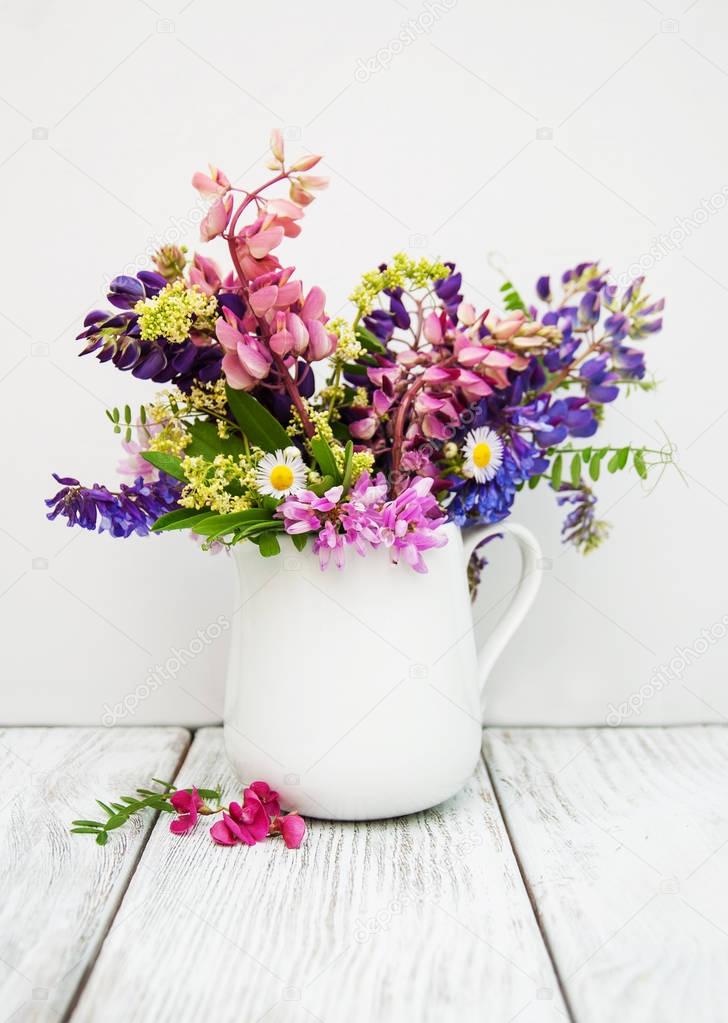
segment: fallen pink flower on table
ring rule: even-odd
[[[264,805],[254,791],[248,787],[244,794],[244,803],[242,807],[237,802],[230,802],[229,813],[223,813],[223,819],[214,824],[210,832],[213,839],[217,844],[228,845],[234,845],[238,843],[253,845],[267,837],[269,828],[269,818]]]
[[[170,832],[179,835],[185,834],[194,827],[197,821],[199,809],[204,805],[203,801],[200,797],[197,789],[193,787],[192,791],[178,790],[171,795],[170,800],[178,815],[170,824]]]
[[[306,834],[306,826],[303,819],[299,814],[291,813],[279,818],[275,823],[288,849],[298,849],[300,846]]]

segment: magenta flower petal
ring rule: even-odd
[[[222,820],[215,823],[210,830],[211,837],[215,843],[227,846],[235,845],[238,842],[229,829],[225,821]]]
[[[295,813],[291,813],[279,818],[278,823],[281,834],[286,845],[290,849],[295,849],[299,848],[306,834],[306,826],[302,817]]]
[[[280,815],[281,810],[279,794],[270,788],[268,784],[262,781],[253,781],[248,789],[255,794],[262,804],[266,812],[269,819]]]
[[[197,821],[199,808],[203,806],[203,802],[196,788],[191,791],[177,790],[171,795],[170,800],[178,815],[170,824],[170,830],[175,834],[181,835],[192,829]]]

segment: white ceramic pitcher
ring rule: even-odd
[[[332,565],[323,573],[309,546],[301,553],[283,536],[281,556],[264,559],[251,544],[234,548],[241,594],[234,617],[225,709],[226,752],[242,782],[263,779],[282,794],[284,803],[311,817],[355,821],[401,815],[433,806],[456,792],[471,774],[480,756],[483,689],[492,666],[525,616],[536,595],[541,579],[541,553],[535,537],[522,526],[503,523],[467,530],[464,541],[459,528],[447,524],[448,545],[426,552],[428,574],[416,574],[407,564],[390,565],[388,552],[381,548],[362,557],[349,549],[343,571]],[[476,650],[466,572],[467,561],[478,543],[494,533],[507,533],[517,541],[521,555],[521,575],[509,607],[480,651]]]

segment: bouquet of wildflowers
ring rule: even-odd
[[[202,241],[224,238],[231,265],[225,270],[207,256],[166,245],[154,256],[155,269],[113,279],[107,296],[113,310],[91,310],[84,322],[82,351],[136,377],[164,385],[155,400],[133,412],[130,406],[106,413],[126,452],[119,470],[129,479],[113,489],[56,475],[61,490],[48,501],[50,517],[120,537],[187,528],[209,550],[249,541],[266,557],[279,554],[281,534],[288,534],[300,550],[310,541],[323,567],[382,546],[417,571],[426,571],[425,552],[446,542],[442,524],[497,523],[509,515],[517,492],[546,479],[566,511],[563,538],[586,552],[603,540],[606,525],[597,519],[592,488],[601,471],[633,470],[641,477],[665,454],[642,448],[602,446],[593,442],[604,408],[625,389],[649,387],[640,342],[661,329],[663,301],[650,301],[639,278],[621,291],[596,262],[584,262],[562,274],[557,286],[544,276],[536,284],[538,305],[526,303],[508,281],[501,287],[504,311],[479,310],[462,296],[462,277],[454,264],[399,255],[366,274],[352,293],[353,317],[330,319],[321,287],[306,288],[276,254],[285,239],[299,236],[305,209],[328,181],[310,173],[320,158],[311,154],[288,165],[278,131],[271,136],[271,178],[251,192],[234,187],[219,168],[193,175],[193,186],[212,201],[201,225]],[[288,197],[276,196],[276,186],[287,186]]]

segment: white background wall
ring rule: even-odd
[[[608,5],[532,0],[493,5],[471,0],[372,0],[359,7],[338,3],[256,5],[198,0],[65,0],[0,4],[0,191],[3,213],[0,372],[0,541],[1,719],[7,722],[96,722],[114,705],[233,605],[233,574],[224,557],[206,558],[182,535],[121,542],[46,522],[42,499],[53,491],[52,470],[113,483],[118,441],[107,427],[104,408],[129,401],[135,405],[154,389],[90,358],[79,360],[74,336],[84,313],[102,298],[107,277],[144,261],[146,251],[180,231],[194,244],[197,200],[188,179],[210,159],[241,182],[258,182],[270,127],[281,127],[291,147],[325,153],[332,188],[310,209],[303,236],[285,250],[307,284],[322,284],[336,313],[360,272],[401,248],[457,260],[475,303],[494,304],[499,279],[487,260],[492,251],[524,291],[540,275],[598,256],[618,274],[642,258],[654,295],[667,295],[666,331],[648,343],[650,367],[662,383],[658,393],[621,400],[607,415],[604,441],[662,444],[658,422],[676,444],[688,486],[670,472],[650,497],[632,476],[604,479],[598,486],[604,515],[614,524],[612,542],[586,560],[559,544],[560,513],[546,489],[522,496],[514,516],[537,532],[551,564],[538,605],[491,679],[491,718],[501,723],[604,722],[610,711],[727,613],[725,525],[728,505],[725,305],[728,210],[706,213],[702,201],[728,195],[725,112],[728,95],[728,8],[717,0],[611,0]],[[703,654],[625,720],[629,723],[726,720],[728,640],[697,643]],[[208,722],[221,716],[226,637],[212,643],[123,722]],[[484,616],[513,581],[511,554],[495,552],[477,613]]]

